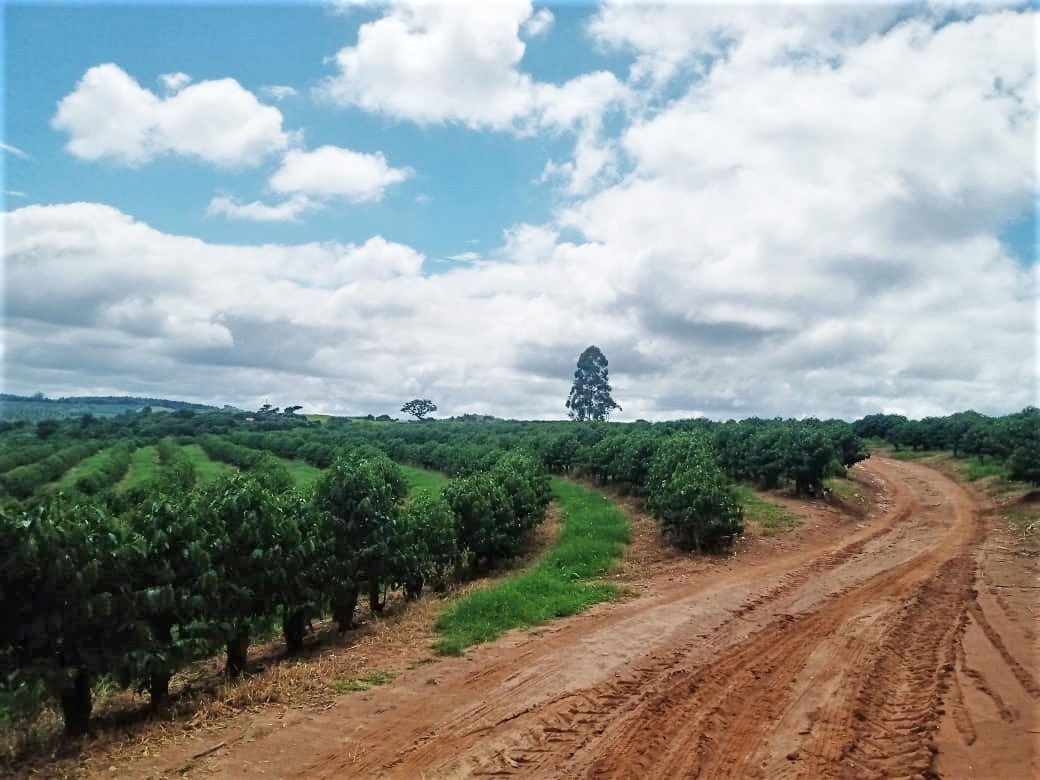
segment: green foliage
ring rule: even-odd
[[[524,541],[513,532],[514,519],[511,512],[509,498],[500,484],[489,473],[483,472],[473,475],[454,479],[443,489],[442,494],[456,519],[456,531],[460,545],[466,553],[471,564],[481,568],[496,564],[512,556]]]
[[[130,467],[131,455],[135,448],[131,442],[123,441],[88,458],[75,469],[75,476],[68,475],[59,482],[59,488],[70,485],[77,491],[89,495],[97,494],[121,480]]]
[[[726,547],[743,529],[741,507],[703,437],[693,432],[677,434],[662,443],[651,466],[647,505],[660,522],[665,533],[677,546],[698,551]]]
[[[21,499],[27,498],[32,495],[45,484],[57,479],[76,464],[98,451],[103,443],[96,440],[88,440],[64,447],[39,461],[14,468],[0,476],[0,488],[5,494]]]
[[[572,387],[566,403],[570,419],[581,421],[604,421],[612,411],[622,409],[611,396],[611,388],[609,381],[608,360],[597,346],[592,345],[586,348],[579,357]]]
[[[629,538],[629,530],[623,513],[611,502],[596,492],[575,484],[554,480],[552,484],[553,493],[560,506],[563,529],[555,545],[539,561],[533,569],[490,587],[476,591],[453,603],[439,619],[438,628],[441,635],[436,648],[441,654],[458,655],[468,646],[493,639],[513,628],[537,626],[554,618],[578,613],[592,604],[612,598],[616,592],[610,585],[589,581],[604,574],[621,553]]]
[[[525,543],[531,531],[543,517],[550,498],[548,479],[537,459],[528,452],[516,451],[503,456],[489,470],[454,479],[441,491],[456,519],[456,531],[460,545],[472,568],[480,570],[500,563],[515,555]]]
[[[393,567],[393,582],[404,587],[409,598],[415,598],[420,595],[424,584],[429,583],[439,590],[444,588],[462,560],[456,536],[455,519],[450,507],[442,497],[422,490],[415,494],[400,513],[396,525],[395,553]]]
[[[365,676],[357,677],[344,677],[339,679],[334,682],[332,688],[335,693],[341,694],[366,691],[373,687],[384,685],[394,681],[395,675],[390,672],[377,672]]]
[[[136,623],[132,620],[134,595],[129,584],[136,542],[128,528],[115,522],[99,507],[86,503],[72,503],[60,496],[50,499],[17,521],[4,517],[0,521],[5,560],[0,568],[0,665],[11,687],[42,685],[61,698],[67,732],[75,734],[84,732],[91,708],[90,678],[120,666],[124,654],[136,639]]]
[[[217,608],[211,615],[213,632],[228,644],[228,673],[234,676],[243,670],[249,634],[291,599],[286,596],[295,586],[298,573],[285,565],[291,555],[306,557],[310,549],[301,550],[300,546],[305,540],[293,495],[276,493],[256,477],[246,474],[232,474],[206,486],[196,498],[193,508],[213,536],[212,566],[219,583],[215,601]],[[306,543],[317,542],[311,537]]]
[[[382,454],[338,459],[317,482],[314,491],[314,506],[321,519],[321,534],[329,541],[334,570],[331,578],[334,602],[349,602],[336,618],[342,629],[350,625],[358,587],[364,582],[368,585],[371,604],[375,609],[381,608],[378,596],[380,587],[392,577],[394,560],[397,555],[395,524],[398,504],[406,495],[406,485],[399,469]]]

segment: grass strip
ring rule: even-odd
[[[158,455],[158,449],[156,445],[148,445],[135,450],[131,456],[130,466],[125,476],[115,486],[115,493],[121,493],[138,486],[147,483],[155,478],[159,472]]]
[[[541,557],[533,568],[489,587],[474,592],[453,603],[436,624],[441,636],[434,648],[442,655],[459,655],[469,646],[494,639],[513,628],[538,626],[555,618],[576,614],[596,603],[615,598],[616,590],[612,585],[595,581],[618,559],[629,539],[630,530],[623,510],[597,491],[554,477],[551,490],[561,512],[562,530],[556,544]]]
[[[296,487],[302,490],[310,489],[323,474],[322,470],[304,461],[300,460],[281,458],[277,459],[283,464],[292,478]]]
[[[450,479],[440,472],[427,470],[405,464],[397,463],[403,474],[410,494],[414,494],[419,491],[424,491],[438,495]]]
[[[755,522],[764,533],[773,533],[788,529],[797,524],[797,518],[784,506],[767,500],[750,487],[742,484],[735,484],[734,488],[737,498],[743,509],[745,519]]]
[[[198,443],[183,446],[182,450],[195,467],[197,478],[200,484],[213,481],[222,475],[236,470],[234,466],[221,462],[212,460]]]

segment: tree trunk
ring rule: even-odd
[[[90,681],[88,673],[83,669],[78,669],[72,681],[65,684],[61,691],[61,703],[66,735],[71,736],[79,736],[86,733],[92,708]]]
[[[355,583],[343,589],[337,596],[334,602],[332,612],[334,621],[338,624],[338,631],[342,633],[349,629],[353,628],[353,616],[355,611],[359,593],[358,587]]]
[[[418,599],[422,593],[424,582],[422,576],[416,576],[408,579],[404,584],[406,599],[410,601]]]
[[[226,650],[226,672],[229,677],[235,678],[241,675],[245,671],[247,663],[249,640],[249,636],[247,631],[241,631],[235,635],[232,639],[228,640]]]
[[[296,609],[286,614],[283,618],[282,625],[283,635],[286,645],[286,655],[292,655],[297,653],[302,649],[306,623],[304,610],[300,609]]]
[[[167,670],[163,672],[153,672],[150,676],[149,683],[150,703],[150,707],[153,712],[157,711],[166,705],[169,700],[169,686],[171,675]]]
[[[385,602],[381,601],[380,594],[380,584],[378,579],[373,578],[369,582],[369,605],[373,613],[377,613],[381,612],[385,606]]]
[[[169,701],[169,685],[171,674],[168,668],[158,671],[152,671],[149,681],[150,706],[153,712],[159,709]],[[163,644],[164,650],[168,651],[172,637],[171,630],[171,622],[165,621],[154,624],[155,639]]]

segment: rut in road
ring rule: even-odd
[[[921,466],[875,458],[859,467],[886,485],[888,504],[869,526],[816,555],[726,571],[715,581],[660,595],[650,606],[625,603],[567,625],[516,652],[490,650],[479,671],[446,679],[435,692],[412,691],[374,709],[358,707],[358,725],[337,748],[309,762],[297,776],[454,777],[458,776],[719,777],[861,777],[924,774],[932,764],[932,733],[969,605],[973,603],[975,566],[971,550],[982,532],[974,502],[958,484]]]

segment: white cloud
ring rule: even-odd
[[[279,102],[290,97],[296,96],[298,93],[294,87],[286,85],[265,85],[259,89],[264,95]]]
[[[5,190],[5,194],[10,197],[14,197],[23,198],[28,197],[27,193],[21,191],[13,190]]]
[[[172,73],[162,74],[157,79],[164,87],[168,93],[174,93],[178,91],[189,84],[192,80],[191,76],[182,72],[176,72]]]
[[[381,199],[387,187],[405,180],[412,174],[409,168],[390,168],[382,153],[367,154],[333,146],[324,146],[312,151],[293,150],[287,153],[280,168],[272,175],[269,184],[273,191],[281,193],[299,193],[320,197],[342,197],[355,202],[376,201]]]
[[[186,87],[165,99],[144,88],[115,64],[105,64],[89,68],[72,93],[61,99],[51,125],[70,136],[66,149],[75,156],[89,160],[110,159],[125,165],[141,165],[162,154],[176,154],[193,157],[223,167],[251,166],[259,164],[265,157],[288,147],[291,138],[282,128],[282,115],[277,109],[264,105],[232,79],[204,81]]]
[[[555,18],[551,11],[547,8],[541,8],[526,20],[522,25],[522,30],[525,35],[529,37],[536,37],[547,33],[553,25]]]
[[[521,36],[545,33],[553,18],[546,8],[535,13],[529,0],[512,0],[483,5],[403,1],[386,7],[383,17],[359,27],[357,44],[340,50],[334,58],[340,73],[326,80],[320,92],[335,103],[423,124],[454,122],[471,128],[523,131],[540,126],[556,130],[568,128],[587,117],[597,119],[606,106],[624,96],[624,88],[607,72],[586,74],[563,85],[539,83],[518,69],[526,48]]]
[[[587,80],[539,104],[539,89],[530,89],[529,115],[578,134],[575,157],[559,162],[573,191],[549,225],[515,225],[500,245],[442,273],[424,275],[421,253],[378,237],[361,244],[227,246],[161,233],[113,209],[91,204],[23,208],[6,215],[6,382],[15,389],[71,392],[85,386],[154,395],[175,394],[243,403],[268,397],[344,412],[391,412],[412,394],[433,398],[445,414],[482,411],[520,417],[561,415],[575,360],[589,342],[604,348],[624,417],[653,419],[697,412],[717,416],[800,414],[857,416],[881,409],[920,415],[969,408],[1002,412],[1037,401],[1037,267],[1021,264],[998,238],[1007,223],[1034,205],[1035,76],[1033,13],[989,13],[936,25],[926,13],[890,28],[864,22],[850,35],[808,11],[780,24],[763,8],[731,28],[713,63],[683,52],[667,13],[638,18],[641,48],[633,59],[673,46],[673,75],[651,77],[651,63],[622,99],[628,124],[614,136],[568,105],[598,97]],[[283,191],[308,198],[352,196],[303,165]],[[281,208],[228,201],[232,208]],[[690,39],[693,53],[712,44]]]
[[[24,159],[29,159],[29,155],[18,147],[6,143],[0,142],[0,149],[10,154],[13,154]]]
[[[209,215],[222,215],[232,219],[269,222],[284,221],[296,221],[302,212],[316,205],[303,195],[295,195],[279,203],[271,205],[256,201],[245,203],[240,202],[236,199],[225,196],[216,196],[211,201],[208,208]]]
[[[421,123],[457,122],[473,127],[506,128],[529,110],[531,79],[515,70],[526,48],[518,36],[520,26],[533,13],[528,0],[508,0],[502,3],[464,6],[448,4],[402,3],[389,7],[382,18],[359,27],[357,45],[341,49],[334,58],[341,73],[325,82],[324,91],[334,102]]]

